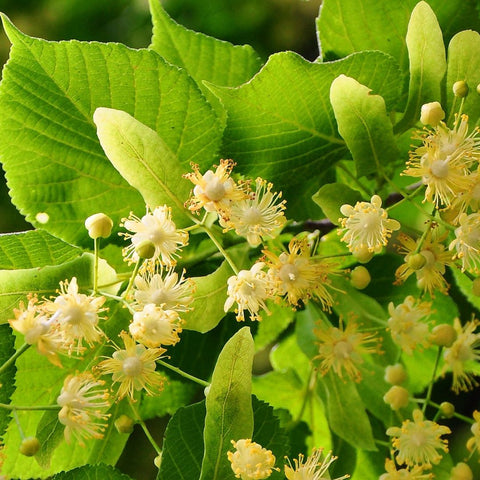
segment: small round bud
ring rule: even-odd
[[[449,402],[442,402],[439,407],[440,412],[444,418],[452,418],[455,412],[455,408],[453,404]]]
[[[159,469],[160,469],[162,460],[162,455],[161,453],[155,457],[154,462],[155,466]]]
[[[368,263],[373,257],[374,256],[374,252],[369,251],[368,247],[364,246],[362,246],[353,253],[353,256],[358,262],[363,263]]]
[[[471,469],[466,463],[460,462],[457,465],[452,468],[450,476],[450,480],[473,480],[473,473]]]
[[[39,440],[35,437],[27,437],[22,440],[22,441],[19,448],[19,452],[23,455],[28,456],[28,457],[33,456],[38,452],[40,448],[40,444]]]
[[[445,113],[442,108],[439,102],[436,101],[422,105],[421,110],[420,122],[425,125],[437,126],[441,120],[445,119]]]
[[[149,259],[153,257],[155,253],[155,246],[152,242],[148,240],[145,240],[141,242],[136,246],[135,251],[137,254],[139,258],[145,259]]]
[[[123,414],[115,420],[114,424],[118,432],[121,433],[129,434],[133,432],[134,426],[135,423],[133,419],[128,416],[124,414]]]
[[[368,271],[364,266],[358,266],[352,270],[350,275],[351,275],[350,281],[351,285],[357,289],[361,290],[367,287],[371,281],[371,277]]]
[[[469,87],[465,81],[458,81],[454,83],[452,88],[453,92],[456,97],[463,98],[467,96],[469,91]]]
[[[385,373],[384,378],[387,383],[394,385],[399,385],[405,382],[407,378],[407,372],[402,364],[396,363],[398,364],[387,366],[385,369]]]
[[[427,262],[427,260],[423,254],[419,253],[415,253],[417,254],[408,255],[406,258],[406,263],[408,267],[415,271],[419,270],[424,267]]]
[[[449,348],[455,341],[457,337],[457,334],[455,330],[452,325],[446,324],[442,324],[435,326],[432,330],[430,342],[436,345]]]
[[[480,277],[478,277],[473,280],[472,287],[472,293],[476,296],[480,296]]]
[[[409,392],[403,387],[396,385],[394,385],[387,391],[383,398],[384,402],[391,406],[391,410],[398,410],[407,406],[409,402]]]
[[[210,384],[204,388],[204,393],[205,397],[207,397],[211,387],[211,384]]]
[[[113,222],[111,218],[106,215],[102,213],[98,213],[88,217],[85,221],[85,226],[88,231],[89,236],[93,239],[101,238],[108,238],[111,234],[113,226]]]

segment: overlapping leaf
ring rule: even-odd
[[[374,93],[382,95],[389,110],[394,105],[401,88],[401,78],[396,62],[388,55],[377,52],[363,52],[337,62],[318,64],[308,62],[292,52],[283,52],[272,56],[262,70],[249,83],[237,88],[210,87],[219,96],[227,110],[228,117],[223,150],[224,155],[238,161],[238,170],[249,176],[262,176],[273,182],[278,189],[282,189],[288,205],[290,201],[289,215],[298,218],[306,218],[311,195],[318,187],[319,180],[329,167],[348,153],[346,147],[338,134],[333,110],[328,99],[331,82],[341,74],[348,75],[372,89]],[[292,209],[293,202],[297,207]]]
[[[4,16],[4,27],[13,45],[0,88],[0,152],[15,204],[31,223],[36,224],[37,213],[48,213],[49,221],[42,226],[51,233],[77,244],[88,240],[83,224],[86,217],[101,210],[113,217],[116,222],[132,210],[144,212],[144,203],[139,195],[116,171],[105,157],[96,136],[93,114],[97,107],[107,107],[125,111],[157,132],[188,170],[188,162],[193,161],[209,167],[217,151],[221,136],[221,127],[212,109],[187,73],[167,63],[155,52],[147,50],[133,50],[119,44],[84,43],[75,41],[63,42],[52,42],[31,38],[21,33]]]

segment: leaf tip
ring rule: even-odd
[[[7,15],[2,12],[0,12],[3,28],[8,38],[12,44],[15,43],[15,40],[18,40],[25,36],[12,22]]]

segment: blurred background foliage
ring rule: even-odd
[[[286,50],[292,50],[313,61],[318,54],[315,30],[315,18],[319,12],[320,0],[161,0],[168,13],[179,23],[194,30],[237,44],[251,44],[265,61],[271,53]],[[0,0],[0,11],[6,14],[20,30],[31,36],[52,40],[63,40],[74,39],[87,41],[120,42],[134,48],[146,47],[150,44],[151,28],[148,0]],[[0,232],[13,232],[31,228],[11,203],[4,180],[0,176]],[[10,44],[2,30],[0,34],[0,65],[8,59]]]

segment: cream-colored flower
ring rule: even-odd
[[[480,454],[480,412],[476,410],[473,413],[473,418],[475,421],[471,426],[471,433],[474,435],[468,439],[466,446],[468,450],[472,453],[476,451]]]
[[[180,276],[171,268],[165,271],[162,267],[159,269],[157,268],[153,271],[147,270],[135,278],[133,291],[134,303],[131,305],[136,309],[141,309],[148,304],[154,304],[166,310],[175,310],[181,312],[186,312],[192,308],[188,306],[193,302],[193,293],[195,288],[195,284],[193,280],[188,278],[184,278],[185,270]]]
[[[379,478],[379,480],[424,480],[431,479],[432,475],[424,472],[422,467],[416,466],[398,469],[398,471],[394,461],[390,459],[385,459],[385,469],[387,473],[382,474]]]
[[[328,289],[331,282],[329,275],[334,273],[334,265],[326,261],[315,260],[311,257],[310,248],[307,239],[300,240],[295,238],[289,242],[288,251],[278,255],[268,250],[263,251],[266,257],[266,264],[269,268],[268,273],[277,295],[286,296],[287,301],[293,306],[299,306],[300,299],[305,304],[311,297],[320,301],[324,310],[329,310],[333,304],[333,298]]]
[[[478,273],[480,272],[480,213],[473,213],[469,215],[462,213],[459,218],[459,227],[455,229],[455,234],[456,238],[450,243],[449,249],[451,250],[455,248],[457,253],[454,258],[460,259],[462,263],[462,271],[467,270],[471,272]]]
[[[421,320],[432,314],[431,306],[431,302],[422,302],[412,296],[407,296],[403,302],[395,307],[392,301],[388,306],[388,310],[390,317],[388,320],[388,325],[394,342],[401,347],[404,352],[411,355],[416,348],[421,347],[427,348],[430,344],[429,339],[429,325]]]
[[[65,342],[69,347],[70,351],[74,350],[78,353],[82,352],[84,340],[90,346],[100,341],[104,334],[98,324],[100,318],[98,314],[106,309],[101,308],[105,301],[105,297],[99,296],[87,295],[79,293],[76,276],[69,281],[60,282],[60,291],[58,296],[52,301],[44,302],[43,309],[52,315],[51,321],[58,323],[61,332]]]
[[[31,295],[28,299],[28,304],[26,308],[23,302],[20,302],[19,308],[14,310],[15,319],[9,319],[9,323],[13,329],[23,334],[25,342],[30,345],[35,345],[38,352],[46,357],[53,364],[60,367],[62,366],[57,353],[66,353],[67,349],[61,332],[44,311],[38,303],[38,297]]]
[[[133,320],[129,327],[129,331],[135,340],[150,348],[160,347],[162,345],[168,346],[177,344],[180,339],[179,334],[182,330],[182,322],[177,311],[171,310],[166,310],[153,304],[147,304],[142,311],[134,313]]]
[[[304,457],[301,453],[298,458],[293,460],[294,464],[293,466],[288,458],[288,464],[284,467],[287,480],[324,480],[332,478],[329,475],[328,470],[330,466],[337,458],[330,452],[322,459],[323,449],[317,449],[315,448],[305,462]],[[343,480],[349,478],[349,475],[344,475],[331,480]]]
[[[400,229],[400,224],[397,220],[389,219],[387,211],[381,207],[382,201],[378,195],[373,195],[370,202],[358,202],[353,206],[346,204],[342,205],[340,209],[341,213],[347,218],[338,219],[343,228],[338,230],[339,235],[343,234],[342,241],[347,243],[350,251],[354,253],[358,251],[363,251],[366,247],[370,252],[379,253],[383,246],[387,245],[388,239],[393,231]]]
[[[199,165],[192,164],[193,172],[183,175],[195,185],[192,197],[186,205],[193,213],[203,208],[208,212],[216,212],[223,216],[229,212],[232,202],[237,202],[248,198],[247,188],[246,184],[237,184],[230,176],[235,163],[231,159],[224,160],[222,159],[214,172],[209,169],[203,176],[199,171]]]
[[[474,333],[480,323],[477,319],[470,320],[462,327],[459,318],[454,318],[454,327],[457,333],[457,337],[451,347],[444,350],[444,366],[443,373],[448,370],[453,372],[453,379],[452,390],[456,393],[463,391],[468,391],[479,385],[474,377],[475,365],[480,359],[480,333]]]
[[[270,450],[264,448],[250,439],[241,439],[237,441],[231,441],[236,451],[227,451],[228,459],[231,463],[231,467],[234,473],[236,478],[240,478],[243,480],[260,480],[268,478],[274,469],[276,459]]]
[[[449,480],[474,480],[473,473],[469,465],[463,462],[458,462],[452,469],[450,473],[450,476]]]
[[[144,345],[137,344],[133,338],[124,331],[120,335],[126,349],[121,349],[117,347],[111,358],[104,360],[98,364],[98,368],[105,374],[112,374],[112,379],[114,383],[119,383],[118,394],[119,399],[128,396],[133,399],[136,391],[144,390],[149,395],[159,394],[163,389],[165,378],[156,371],[156,361],[167,351],[162,348],[151,348],[147,349]]]
[[[438,235],[435,230],[430,230],[424,239],[413,240],[412,238],[402,233],[398,235],[399,247],[399,253],[405,255],[405,263],[396,269],[395,273],[396,279],[395,284],[402,284],[411,274],[416,273],[417,283],[418,287],[427,292],[432,296],[438,291],[443,293],[447,293],[448,285],[444,277],[446,266],[453,262],[452,255],[446,248],[442,242],[446,239],[446,234]],[[414,268],[411,264],[411,260],[416,254],[417,246],[419,241],[423,241],[418,253],[425,259],[424,265],[419,268]]]
[[[128,219],[123,219],[123,226],[132,233],[122,233],[126,239],[131,241],[130,245],[124,248],[124,256],[127,261],[132,262],[138,261],[138,255],[135,250],[137,246],[146,241],[151,242],[155,247],[155,252],[150,262],[160,261],[165,266],[173,266],[176,262],[175,257],[179,255],[179,250],[188,243],[188,233],[183,230],[178,230],[171,217],[171,208],[165,205],[155,208],[151,213],[147,208],[147,212],[141,219],[131,213]]]
[[[453,129],[449,129],[442,121],[434,129],[426,129],[426,133],[419,137],[424,144],[412,151],[404,174],[413,177],[421,177],[423,183],[427,186],[424,199],[434,203],[437,208],[441,206],[449,207],[452,201],[459,193],[467,190],[469,185],[468,175],[471,164],[480,158],[480,142],[476,128],[468,135],[468,115],[464,115],[456,118]]]
[[[98,439],[102,438],[109,415],[103,412],[110,406],[108,399],[109,397],[108,391],[103,387],[105,382],[95,379],[91,373],[82,373],[80,374],[67,376],[65,380],[60,394],[57,399],[57,403],[61,408],[58,415],[59,420],[65,427],[64,435],[68,444],[73,437],[82,445],[84,444],[83,440],[91,438]]]
[[[273,185],[258,177],[255,183],[255,191],[251,193],[250,197],[240,201],[232,203],[228,220],[221,220],[220,223],[227,229],[233,228],[238,235],[245,237],[251,246],[257,246],[261,243],[263,239],[270,239],[276,237],[286,222],[284,213],[285,207],[285,201],[280,201],[281,193],[271,193]]]
[[[364,362],[363,355],[370,353],[380,353],[380,339],[376,337],[376,333],[363,333],[358,330],[358,325],[351,319],[345,327],[341,321],[339,327],[328,326],[323,325],[313,331],[318,341],[319,354],[313,358],[321,360],[320,367],[320,371],[323,376],[332,369],[342,379],[344,371],[351,378],[356,381],[361,381],[361,373],[357,366]]]
[[[229,277],[228,282],[227,299],[224,305],[225,313],[229,310],[235,302],[238,308],[235,309],[237,321],[244,321],[244,311],[248,310],[251,320],[262,320],[258,311],[263,310],[268,314],[270,313],[265,302],[267,299],[272,297],[272,289],[268,275],[263,270],[265,264],[262,262],[257,262],[252,266],[250,270],[242,270],[235,276]]]
[[[392,440],[393,447],[397,452],[397,460],[399,464],[405,464],[410,467],[417,465],[421,466],[425,468],[430,468],[432,464],[438,464],[442,458],[442,454],[438,450],[448,452],[448,441],[440,437],[451,432],[449,428],[432,421],[425,420],[422,411],[417,409],[413,411],[413,422],[408,419],[402,423],[402,427],[391,427],[386,431],[387,435],[394,437]]]

